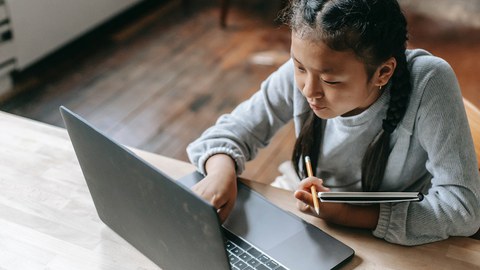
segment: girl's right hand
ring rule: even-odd
[[[207,176],[191,188],[197,194],[212,204],[217,210],[217,212],[222,223],[224,222],[232,210],[233,209],[237,194],[237,179],[234,162],[229,156],[222,154],[218,154],[209,158],[206,165]]]

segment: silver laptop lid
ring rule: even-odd
[[[187,188],[172,181],[169,177],[140,159],[130,151],[122,146],[112,141],[72,112],[61,106],[61,113],[99,216],[103,222],[142,253],[163,269],[191,269],[220,270],[230,269],[220,225],[216,211],[211,205],[194,194]]]

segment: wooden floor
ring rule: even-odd
[[[219,11],[215,1],[191,1],[190,13],[185,13],[179,1],[170,1],[165,4],[155,4],[131,14],[90,34],[24,72],[15,75],[15,89],[22,93],[2,103],[0,109],[58,126],[63,126],[58,110],[59,105],[64,105],[79,113],[101,130],[124,144],[186,161],[185,147],[222,114],[228,112],[258,89],[260,82],[288,58],[290,36],[287,28],[271,22],[279,7],[270,8],[265,4],[232,5],[229,13],[227,29],[220,29],[218,23]],[[422,47],[448,60],[457,72],[464,95],[480,108],[478,70],[477,64],[480,57],[480,31],[445,23],[441,24],[409,11],[411,34],[411,47]],[[261,151],[256,160],[248,164],[245,177],[268,183],[278,174],[277,169],[280,162],[289,159],[294,137],[291,123],[283,129],[266,149]]]

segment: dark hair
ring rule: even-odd
[[[341,51],[352,50],[355,54],[365,65],[365,69],[369,80],[371,79],[378,66],[393,56],[398,64],[391,78],[390,97],[389,105],[386,116],[382,124],[382,129],[369,145],[362,161],[362,188],[366,191],[374,191],[378,190],[383,179],[390,151],[390,136],[404,116],[408,103],[411,90],[410,75],[407,65],[405,53],[408,37],[406,20],[396,0],[293,0],[284,16],[294,33],[305,39],[322,41],[334,50]],[[322,121],[311,111],[301,130],[294,147],[292,159],[295,169],[300,177],[305,177],[302,158],[307,155],[311,157],[314,168],[318,166],[318,157],[322,142]]]

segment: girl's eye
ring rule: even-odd
[[[335,84],[339,84],[341,82],[333,81],[329,81],[323,80],[326,84],[335,85]]]
[[[302,72],[306,72],[306,70],[302,67],[297,67],[297,69],[298,71],[304,73]]]

